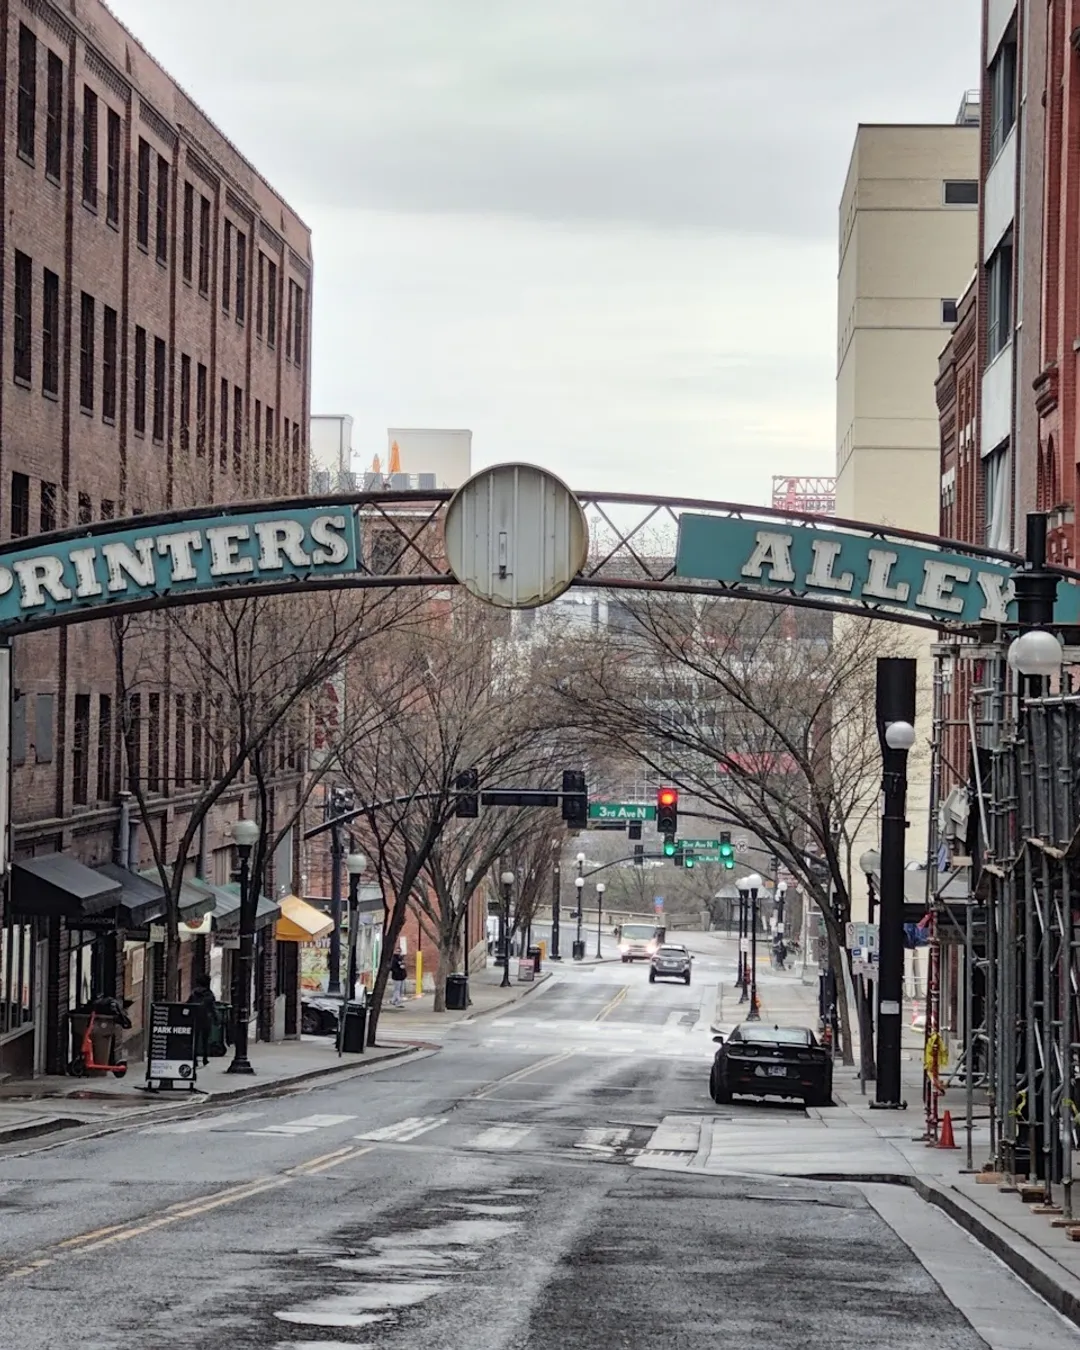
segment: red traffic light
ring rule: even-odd
[[[657,799],[658,805],[662,807],[670,807],[676,805],[678,800],[678,791],[672,788],[662,788],[658,790]]]

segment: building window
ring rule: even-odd
[[[224,227],[224,236],[222,260],[222,290],[221,299],[222,307],[226,312],[230,309],[231,302],[232,276],[232,245],[234,228],[231,222],[226,221]]]
[[[296,485],[299,487],[301,462],[301,451],[300,424],[294,421],[292,436],[293,463],[292,467]]]
[[[60,298],[59,275],[47,269],[43,269],[42,330],[42,390],[46,395],[57,396],[59,391],[60,318]]]
[[[285,357],[287,361],[292,361],[292,340],[294,321],[294,303],[295,283],[289,278],[287,296],[287,307],[285,321]]]
[[[259,468],[260,458],[259,451],[262,444],[262,407],[261,400],[257,399],[254,402],[252,440],[253,453],[251,457],[254,477],[254,487],[257,493],[259,485]]]
[[[201,783],[203,779],[203,756],[204,728],[202,718],[202,711],[203,703],[202,696],[198,694],[192,694],[191,699],[191,781],[196,784]]]
[[[267,404],[266,411],[266,432],[265,449],[267,468],[267,485],[270,486],[273,475],[275,440],[275,409]]]
[[[943,184],[943,199],[945,205],[960,206],[977,206],[979,198],[979,187],[978,180],[945,180]]]
[[[84,205],[96,212],[98,205],[98,102],[97,95],[89,87],[84,87],[83,127],[82,197]]]
[[[985,511],[985,547],[1001,550],[1009,550],[1011,543],[1011,520],[1010,481],[1011,477],[1009,448],[1006,443],[985,456],[982,462]]]
[[[302,368],[304,363],[304,290],[296,284],[294,288],[293,319],[293,359],[296,365]]]
[[[150,185],[151,169],[151,149],[149,143],[140,137],[138,144],[137,159],[137,203],[136,234],[138,246],[148,250],[149,236]]]
[[[1014,23],[1009,29],[990,65],[989,78],[991,109],[990,156],[992,162],[1000,152],[1015,122],[1016,113],[1017,43]]]
[[[47,176],[58,184],[61,176],[62,128],[64,94],[63,77],[64,68],[62,59],[50,50],[47,59],[47,92],[45,170]]]
[[[210,272],[210,262],[211,224],[210,203],[207,198],[200,196],[199,253],[198,288],[201,295],[208,296],[209,292]]]
[[[278,294],[278,269],[275,263],[268,260],[267,267],[267,326],[266,335],[267,345],[271,348],[275,347],[277,334]]]
[[[103,310],[103,360],[102,383],[102,416],[105,421],[111,423],[115,422],[117,405],[118,367],[118,318],[116,310],[106,305]]]
[[[152,432],[154,441],[162,442],[165,437],[165,397],[166,367],[166,344],[163,339],[155,337],[154,343],[153,390],[153,425]]]
[[[14,364],[14,380],[28,385],[32,377],[32,259],[28,256],[16,250],[15,256],[13,334]]]
[[[243,404],[243,391],[240,386],[234,386],[233,424],[233,449],[234,473],[238,479],[241,471],[244,405]]]
[[[265,255],[259,250],[257,258],[257,282],[256,305],[256,335],[261,338],[264,331],[264,299],[265,277]]]
[[[199,457],[205,456],[207,439],[208,370],[204,364],[198,362],[196,373],[196,452]]]
[[[39,521],[41,533],[51,533],[57,529],[57,485],[52,482],[41,481],[40,498]]]
[[[8,916],[0,928],[0,1034],[8,1032],[25,1032],[35,1026],[35,1012],[37,1001],[37,964],[34,928],[31,923],[18,921],[14,916]]]
[[[30,499],[30,487],[28,475],[13,471],[11,478],[11,508],[10,531],[12,537],[26,537],[29,533]]]
[[[35,34],[24,25],[20,24],[19,33],[18,99],[17,104],[17,149],[21,156],[33,163],[35,152],[36,126],[36,96],[37,44]]]
[[[12,706],[11,741],[11,761],[13,766],[20,766],[25,764],[27,739],[26,730],[26,714],[28,699],[26,695],[15,691]]]
[[[187,775],[187,734],[186,699],[184,694],[177,694],[176,701],[174,731],[174,771],[173,780],[176,787],[185,786]]]
[[[97,774],[97,800],[109,800],[112,795],[112,701],[111,696],[103,694],[99,696],[98,717]]]
[[[220,433],[220,444],[219,448],[221,468],[225,469],[227,465],[228,437],[229,393],[228,381],[223,378],[220,384],[220,407],[219,411]]]
[[[990,260],[987,271],[988,308],[987,361],[992,361],[1012,339],[1012,296],[1013,246],[1010,239],[1000,245]]]
[[[157,793],[161,791],[161,695],[157,693],[149,693],[148,700],[147,760],[146,788],[148,792]]]
[[[145,434],[146,426],[147,382],[147,335],[145,329],[137,326],[135,330],[134,371],[134,398],[133,421],[134,429],[137,434]]]
[[[119,226],[121,150],[121,120],[119,114],[110,108],[107,112],[107,167],[106,202],[106,220],[110,225]]]
[[[180,410],[179,423],[180,445],[182,449],[188,450],[190,440],[191,382],[191,357],[182,353],[180,367]]]
[[[88,800],[88,771],[90,724],[90,696],[86,694],[76,694],[74,701],[74,717],[72,749],[72,801],[74,805],[86,805]]]
[[[941,305],[941,322],[944,324],[955,325],[957,321],[957,301],[954,299],[942,299],[940,303]]]
[[[246,282],[247,260],[246,237],[244,233],[238,230],[236,234],[236,296],[235,317],[238,322],[244,322],[246,315]]]
[[[102,498],[100,505],[100,518],[103,520],[113,519],[115,516],[115,504],[112,500]]]
[[[95,304],[94,298],[84,292],[81,295],[80,328],[80,408],[86,411],[92,411],[94,406]]]
[[[127,757],[129,783],[132,787],[140,781],[142,766],[142,756],[141,695],[136,693],[128,695],[123,730],[124,741]]]
[[[156,246],[156,257],[158,262],[165,263],[168,255],[169,162],[159,154],[157,160]]]
[[[37,694],[35,702],[35,758],[37,763],[52,763],[54,756],[54,694]]]
[[[182,272],[183,280],[190,283],[193,275],[194,225],[194,189],[192,183],[184,183],[182,262]]]
[[[93,514],[92,509],[92,501],[88,494],[80,492],[78,495],[78,509],[77,524],[84,525],[92,523]]]

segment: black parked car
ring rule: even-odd
[[[658,979],[679,979],[689,986],[691,979],[691,968],[692,956],[683,945],[662,945],[651,958],[649,977],[649,982],[654,982]]]
[[[710,1074],[709,1089],[714,1102],[728,1104],[734,1095],[773,1096],[802,1099],[808,1106],[822,1107],[832,1104],[833,1063],[831,1053],[819,1044],[813,1032],[805,1027],[786,1027],[750,1022],[737,1025],[727,1038],[715,1035],[714,1039],[719,1045]]]
[[[304,1035],[317,1036],[337,1036],[341,1005],[341,998],[331,998],[325,994],[303,991],[301,998],[301,1030]]]

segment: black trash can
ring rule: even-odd
[[[232,1043],[231,1033],[233,1018],[232,1004],[218,1002],[214,1006],[208,1038],[207,1057],[223,1057]]]
[[[343,1053],[365,1053],[367,1009],[365,1004],[360,1002],[350,1002],[346,1004],[341,1044]]]
[[[445,1006],[447,1011],[457,1011],[466,1010],[468,1006],[468,978],[462,973],[452,973],[447,976],[445,991]]]
[[[572,959],[579,961],[584,959],[585,953],[585,944],[584,940],[576,940],[572,942]]]
[[[526,956],[533,961],[534,971],[534,975],[539,975],[541,971],[541,950],[539,946],[531,945],[527,949]]]

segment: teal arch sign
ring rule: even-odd
[[[1017,622],[1012,582],[1015,564],[991,557],[947,551],[930,542],[898,541],[868,527],[863,534],[810,525],[685,513],[680,516],[675,572],[679,578],[716,582],[745,591],[761,591],[773,598],[782,593],[828,604],[831,609],[849,605],[881,611],[881,617],[897,620],[907,615],[919,621],[969,627]],[[1080,625],[1080,587],[1063,579],[1058,587],[1054,621],[1063,626]]]

